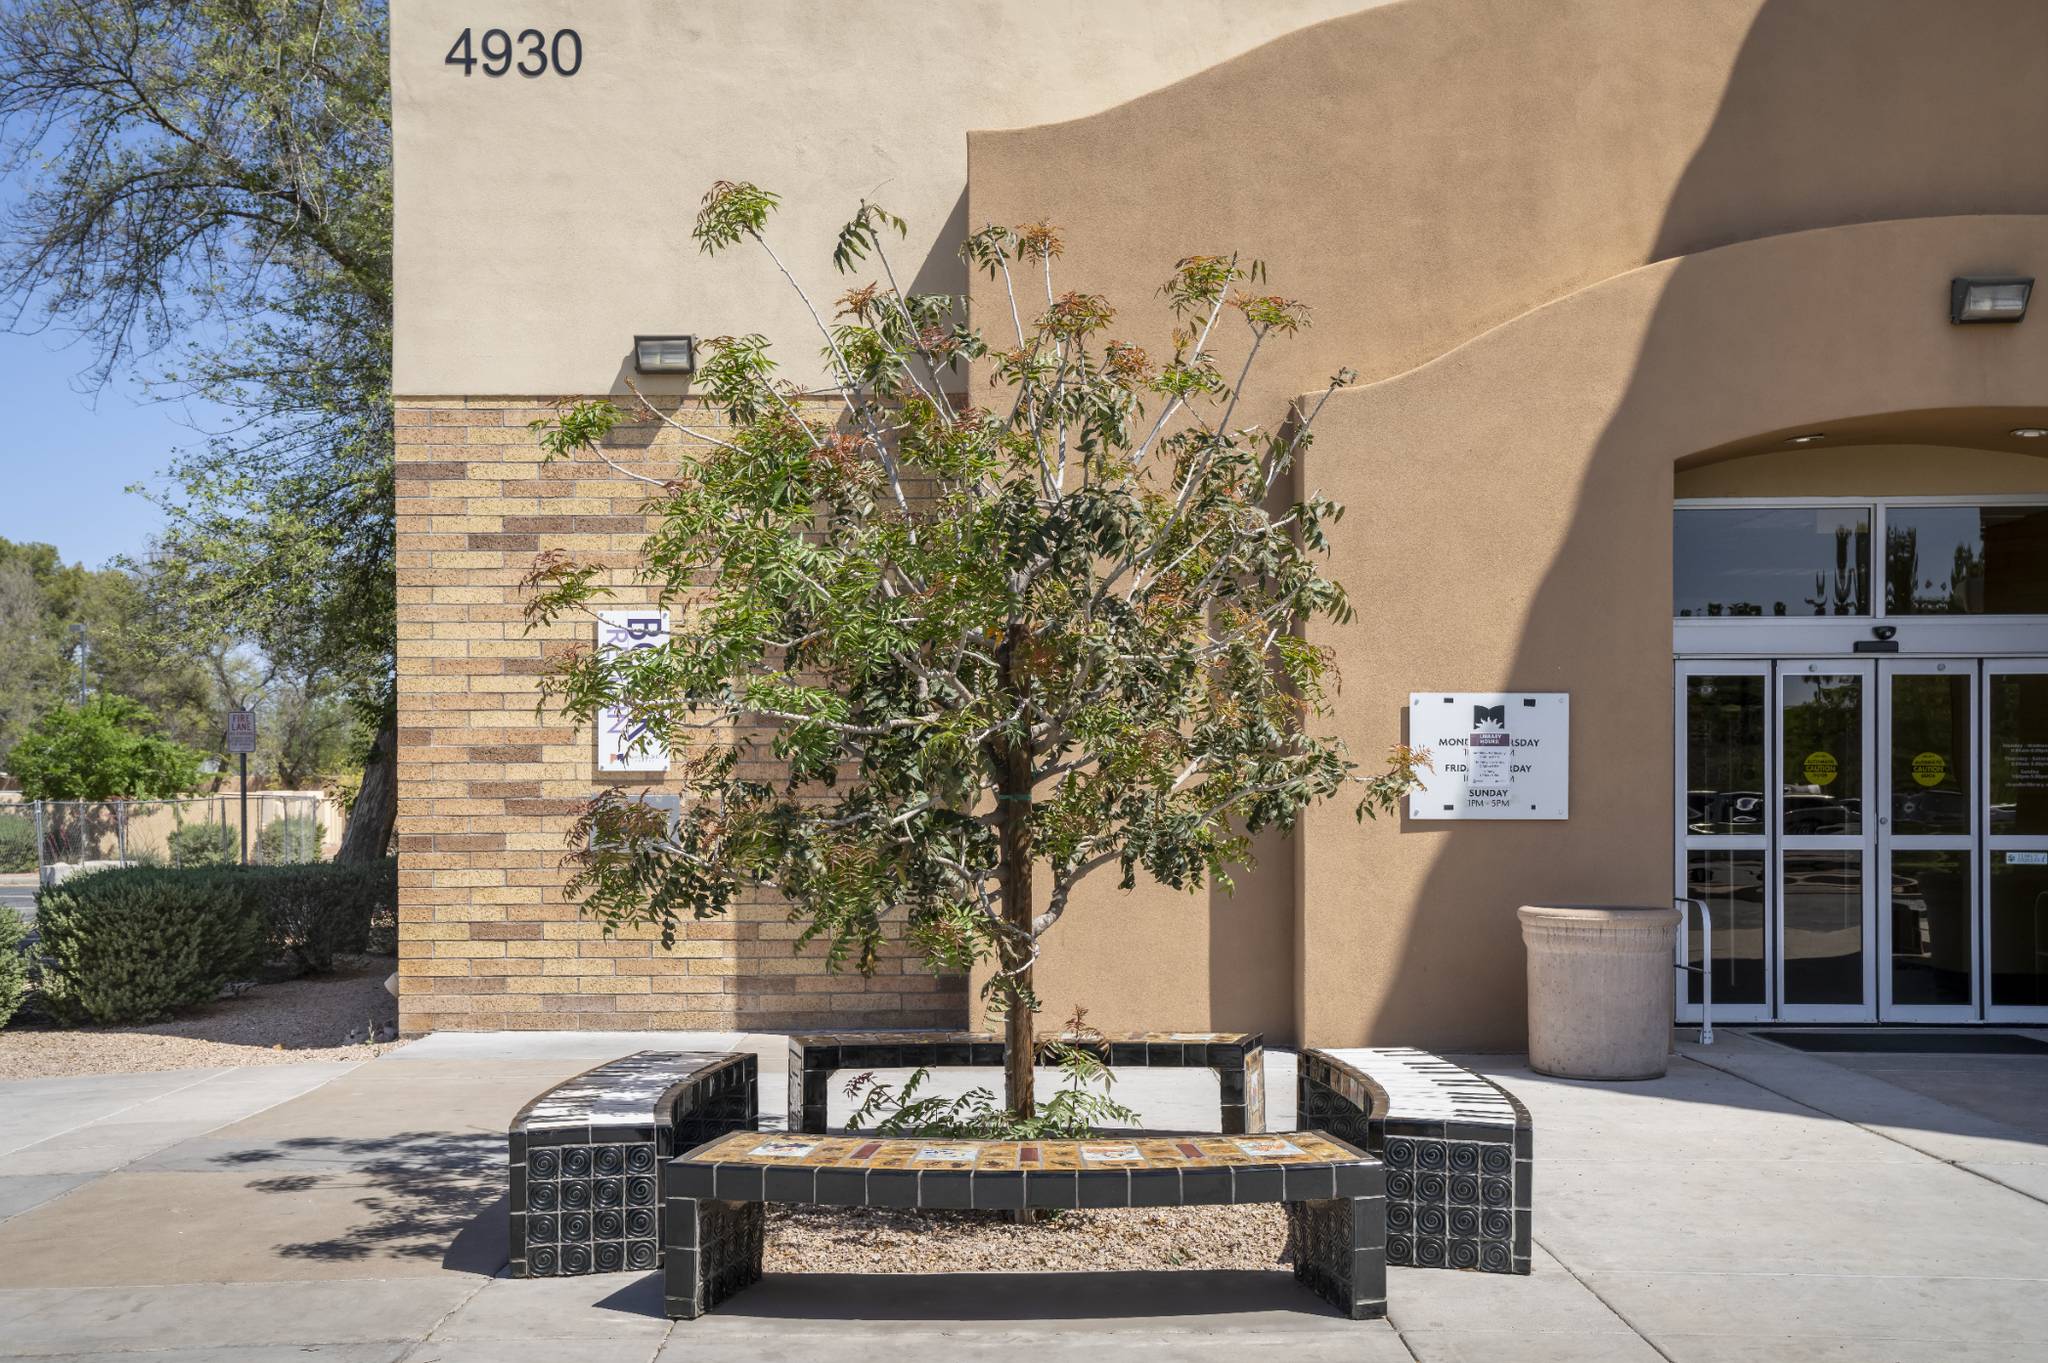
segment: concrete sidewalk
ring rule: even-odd
[[[1394,1269],[1389,1321],[1359,1325],[1336,1319],[1280,1272],[773,1277],[700,1322],[673,1325],[661,1317],[656,1274],[516,1282],[499,1276],[505,1261],[501,1139],[506,1118],[541,1087],[628,1049],[741,1042],[738,1036],[435,1036],[370,1062],[0,1083],[0,1358],[468,1363],[684,1360],[979,1363],[1096,1354],[1107,1360],[1513,1360],[1980,1362],[2048,1357],[2048,1058],[1811,1057],[1732,1034],[1710,1050],[1688,1047],[1664,1081],[1616,1086],[1538,1078],[1505,1057],[1475,1058],[1533,1110],[1537,1133],[1536,1268],[1529,1279]],[[1214,1092],[1133,1075],[1119,1093],[1163,1125],[1214,1112]],[[1272,1092],[1292,1096],[1291,1057],[1273,1056]],[[764,1059],[779,1074],[778,1046],[763,1040]]]

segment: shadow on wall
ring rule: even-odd
[[[1467,386],[1415,372],[1424,403],[1443,393],[1428,415],[1454,477],[1431,492],[1563,524],[1547,562],[1463,564],[1465,589],[1528,595],[1523,606],[1496,614],[1515,631],[1502,665],[1429,662],[1413,684],[1572,693],[1571,816],[1569,823],[1407,823],[1400,836],[1434,841],[1412,915],[1365,1029],[1375,1041],[1483,1049],[1520,1046],[1525,1002],[1517,903],[1667,903],[1672,890],[1673,824],[1670,510],[1675,462],[1731,440],[1873,414],[2038,402],[2048,391],[2014,356],[2041,352],[2014,328],[1950,329],[1945,313],[1951,273],[2048,270],[2042,219],[1978,215],[2048,213],[2048,160],[2035,97],[1998,87],[1979,67],[1985,51],[2048,51],[2048,7],[1871,0],[1848,35],[1840,7],[1800,0],[1766,0],[1747,35],[1714,120],[1671,196],[1651,266],[1563,300],[1454,352]],[[2011,102],[2015,129],[2012,173],[1992,183],[1981,158],[1942,161],[1945,102]],[[1837,185],[1818,203],[1800,189],[1809,174]],[[1841,107],[1875,111],[1870,122],[1846,126]],[[1872,101],[1872,84],[1896,89],[1895,100]]]

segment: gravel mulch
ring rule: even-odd
[[[970,1271],[1085,1271],[1155,1269],[1277,1269],[1288,1266],[1286,1216],[1277,1204],[1064,1213],[1035,1225],[1017,1226],[996,1213],[890,1211],[799,1206],[770,1206],[763,1268],[771,1272],[928,1273]]]
[[[401,1042],[344,1044],[351,1031],[361,1036],[367,1027],[396,1027],[396,1001],[382,985],[397,963],[390,957],[368,957],[340,963],[334,973],[258,984],[241,995],[195,1009],[171,1021],[141,1026],[64,1028],[18,1023],[0,1031],[0,1080],[88,1074],[294,1063],[324,1060],[365,1060],[396,1048]]]

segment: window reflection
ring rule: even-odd
[[[1764,830],[1766,679],[1761,675],[1695,676],[1687,678],[1687,737],[1688,825],[1692,834],[1763,834]]]
[[[1993,673],[1990,680],[1990,832],[1996,836],[2048,836],[2048,674]]]
[[[1892,506],[1886,512],[1885,600],[1889,614],[2048,614],[2048,506]]]
[[[1890,779],[1894,835],[1967,835],[1971,830],[1972,791],[1968,677],[1933,674],[1894,674],[1891,679]]]
[[[1991,857],[1990,910],[1989,918],[1990,1004],[2003,1007],[2048,1007],[2048,852],[1994,851]]]
[[[1790,675],[1782,683],[1782,737],[1781,828],[1786,836],[1854,835],[1861,832],[1863,678],[1852,675]]]
[[[1765,948],[1766,934],[1765,853],[1761,851],[1695,851],[1687,853],[1687,895],[1705,901],[1712,915],[1714,958],[1712,964],[1713,993],[1716,1006],[1765,1003]],[[1698,915],[1689,915],[1689,961],[1699,965],[1705,933]],[[1688,1002],[1699,1003],[1703,992],[1700,976],[1687,974]]]
[[[1890,894],[1892,995],[1894,1005],[1968,1005],[1971,1001],[1970,926],[1971,904],[1969,853],[1962,851],[1894,851]]]
[[[1862,856],[1857,852],[1787,852],[1783,860],[1782,906],[1785,1002],[1789,1005],[1860,1004],[1863,1000]]]
[[[1857,616],[1870,614],[1871,513],[1864,507],[1774,508],[1681,508],[1674,512],[1674,612],[1680,618]]]

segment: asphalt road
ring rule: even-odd
[[[33,920],[34,915],[34,899],[36,888],[32,878],[25,878],[25,883],[13,883],[15,879],[11,877],[4,881],[0,881],[0,905],[12,906],[25,919]]]

